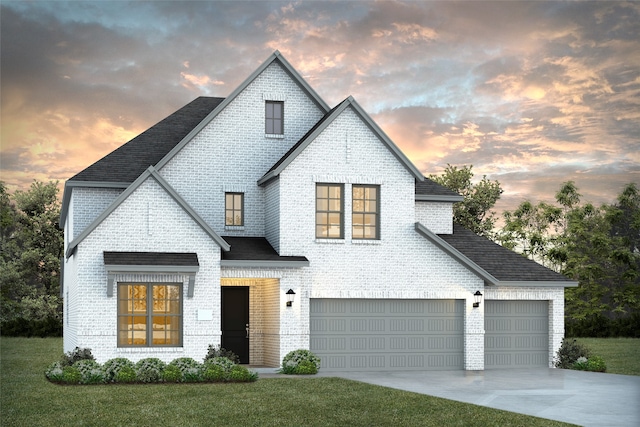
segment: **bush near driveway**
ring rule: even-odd
[[[61,387],[46,380],[42,373],[63,346],[60,338],[12,338],[0,337],[0,382],[3,390],[0,394],[1,422],[3,427],[23,426],[56,427],[63,425],[103,426],[120,425],[188,426],[216,425],[248,427],[253,426],[427,426],[563,426],[567,424],[489,408],[337,378],[270,378],[251,383],[127,384],[100,385],[88,387]]]

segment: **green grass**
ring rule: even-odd
[[[0,382],[0,423],[3,427],[16,426],[112,426],[125,425],[148,426],[192,426],[213,425],[238,426],[463,426],[567,426],[568,424],[412,393],[336,378],[270,378],[251,383],[63,386],[50,383],[43,377],[45,368],[61,356],[62,343],[60,338],[11,338],[1,337],[0,342],[1,351]]]
[[[638,356],[640,353],[640,339],[636,338],[577,338],[576,341],[582,344],[589,349],[592,355],[596,355],[603,358],[607,367],[607,373],[630,375],[640,375],[640,359]]]

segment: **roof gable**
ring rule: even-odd
[[[69,244],[65,254],[67,258],[72,255],[80,243],[89,235],[119,206],[143,183],[150,178],[155,180],[165,192],[167,192],[182,209],[226,252],[230,249],[229,244],[216,233],[187,203],[159,174],[153,166],[149,166],[149,168],[143,173],[104,211],[88,226],[84,229],[80,235]]]
[[[275,178],[329,126],[346,108],[351,107],[369,128],[385,145],[407,170],[415,176],[416,180],[421,181],[425,179],[422,174],[404,154],[378,126],[356,101],[351,95],[331,110],[319,121],[280,159],[274,165],[258,182],[259,185],[264,184]]]
[[[263,72],[268,67],[275,62],[279,63],[287,73],[321,110],[326,112],[330,109],[326,103],[280,53],[276,51],[265,61],[242,83],[212,111],[195,127],[168,153],[156,164],[156,168],[160,169],[165,165],[193,138],[203,129],[228,105]]]

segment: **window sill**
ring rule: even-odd
[[[315,241],[315,243],[326,244],[345,244],[345,239],[326,239],[316,238]]]
[[[284,134],[265,134],[265,138],[272,139],[284,139]]]
[[[362,245],[381,245],[381,243],[382,243],[380,239],[353,239],[351,244]]]
[[[118,347],[116,351],[118,353],[126,353],[130,354],[141,353],[167,353],[184,352],[184,347]]]
[[[228,231],[243,231],[245,230],[245,226],[226,226],[225,224],[225,230]]]

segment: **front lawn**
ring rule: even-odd
[[[578,338],[575,340],[590,350],[591,355],[601,356],[605,361],[607,368],[606,373],[629,375],[640,375],[640,357],[637,356],[640,354],[640,339],[636,338]]]
[[[62,343],[60,338],[13,338],[1,337],[0,342],[1,351],[0,382],[0,423],[3,427],[14,426],[51,426],[70,425],[93,426],[131,425],[144,426],[200,426],[205,425],[246,426],[387,426],[391,425],[450,426],[564,426],[568,424],[412,393],[336,378],[270,378],[251,383],[63,386],[50,383],[44,378],[44,371],[48,365],[59,358],[62,352]]]

